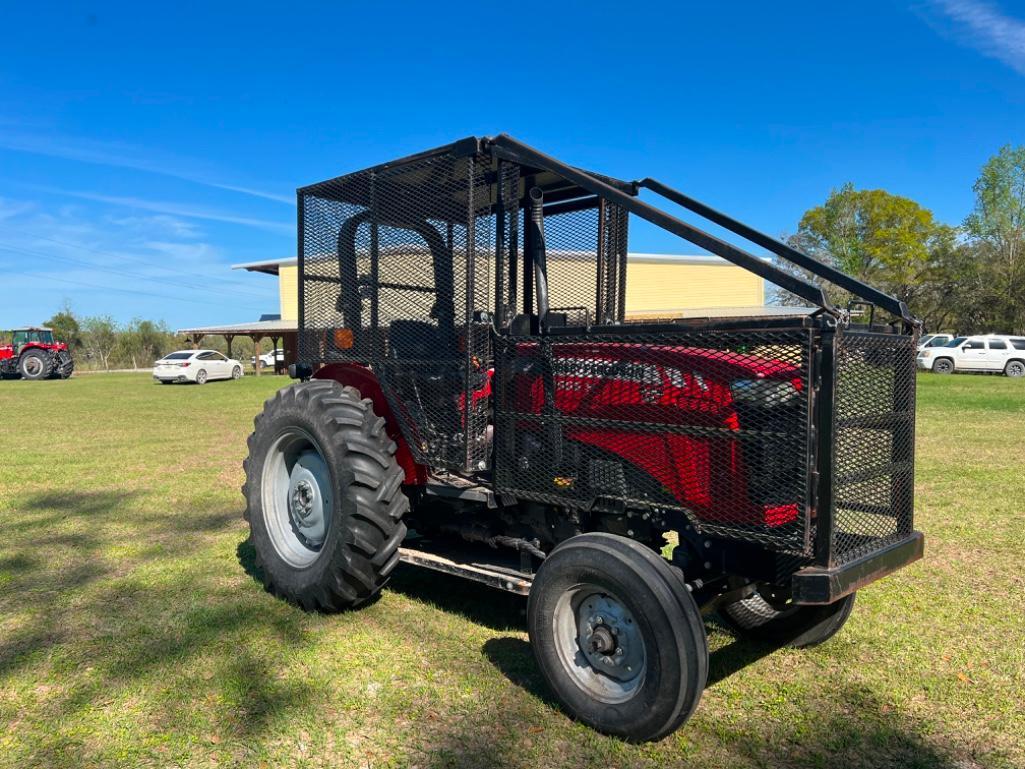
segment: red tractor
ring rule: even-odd
[[[715,613],[741,637],[802,647],[824,642],[840,630],[853,609],[856,590],[922,556],[923,536],[913,528],[916,321],[903,303],[650,178],[629,183],[570,166],[504,135],[468,140],[299,189],[299,337],[293,384],[268,400],[249,440],[244,491],[252,542],[267,589],[309,610],[339,611],[371,602],[400,562],[527,595],[527,625],[540,672],[571,715],[601,730],[633,740],[657,740],[682,724],[698,705],[710,667],[703,615]],[[627,224],[638,217],[787,289],[808,306],[765,307],[715,316],[632,321],[626,313]],[[637,198],[644,188],[771,252],[777,262],[759,258]],[[874,309],[858,316],[830,302],[820,283],[830,282]]]
[[[52,330],[47,328],[29,327],[12,331],[12,345],[0,345],[0,375],[4,378],[15,378],[19,377],[29,380],[39,380],[49,378],[67,379],[73,374],[74,364],[70,351],[66,343],[55,341]]]

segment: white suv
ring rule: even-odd
[[[945,346],[955,339],[952,334],[942,333],[936,334],[927,334],[922,336],[919,341],[917,349],[921,351],[925,349]]]
[[[919,368],[942,374],[947,374],[960,371],[1002,372],[1011,377],[1025,377],[1025,337],[1018,337],[991,335],[990,336],[958,337],[942,347],[934,347],[920,350],[917,357],[917,364]]]

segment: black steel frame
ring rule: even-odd
[[[520,335],[553,340],[591,334],[591,319],[585,314],[584,328],[549,324],[549,313],[582,308],[552,308],[548,307],[543,217],[596,208],[603,223],[609,204],[637,216],[743,268],[809,302],[819,310],[803,317],[688,320],[669,323],[615,323],[615,333],[623,337],[706,330],[765,330],[801,327],[812,331],[807,453],[809,482],[807,510],[815,512],[814,539],[807,540],[804,565],[817,571],[805,589],[809,603],[822,599],[822,572],[834,576],[844,565],[836,547],[834,460],[837,449],[836,354],[838,340],[849,335],[847,312],[833,306],[820,286],[677,218],[637,197],[644,188],[769,251],[776,257],[894,316],[888,334],[915,338],[921,326],[904,303],[822,263],[796,249],[652,178],[625,182],[567,165],[504,134],[491,138],[470,138],[365,170],[371,179],[386,171],[436,157],[489,157],[498,171],[490,170],[488,180],[499,193],[492,198],[491,213],[496,216],[494,334],[514,337]],[[621,321],[625,280],[625,249],[622,264],[609,265],[598,259],[598,294],[595,298],[595,316],[601,315],[618,291],[620,315],[610,320]],[[895,552],[921,555],[920,535],[908,530],[884,545],[891,561]],[[504,199],[502,164],[516,165],[524,191],[513,200]],[[299,188],[299,254],[303,255],[304,217],[303,197],[339,180]],[[306,326],[304,292],[307,280],[300,257],[300,329]],[[846,568],[864,575],[872,571],[861,552]],[[371,327],[377,328],[376,289],[371,285]],[[376,233],[372,245],[373,283],[378,284]],[[468,262],[467,291],[473,291],[473,259]],[[467,222],[470,243],[473,239],[474,212],[471,205]],[[537,178],[547,174],[548,183],[535,187]],[[829,600],[834,600],[839,586],[827,590]],[[906,475],[893,484],[910,484]],[[476,322],[469,312],[464,325]],[[468,365],[466,391],[470,391]]]

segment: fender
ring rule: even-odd
[[[359,390],[362,396],[372,400],[375,413],[385,418],[387,434],[397,443],[396,460],[405,472],[404,484],[409,485],[426,485],[429,468],[416,463],[389,406],[377,377],[370,369],[356,363],[332,363],[321,368],[312,377],[316,379],[332,379],[345,386],[351,386]]]

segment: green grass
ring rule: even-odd
[[[455,580],[402,570],[378,602],[359,612],[332,616],[307,615],[265,593],[254,579],[239,490],[246,435],[265,397],[287,381],[272,376],[190,387],[158,387],[141,375],[94,375],[63,382],[0,382],[0,757],[0,767],[338,766],[353,767],[635,767],[1025,767],[1025,515],[1025,383],[994,377],[921,377],[918,434],[917,515],[927,538],[927,559],[862,591],[853,617],[840,636],[816,650],[765,653],[710,625],[712,679],[696,716],[679,732],[656,745],[632,746],[600,735],[566,718],[544,689],[526,642],[522,600]]]

